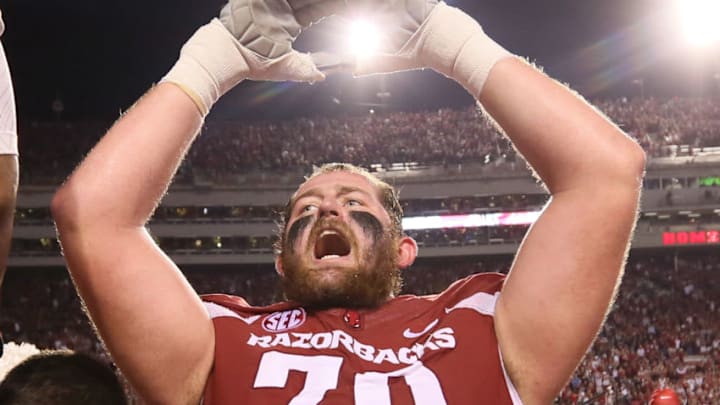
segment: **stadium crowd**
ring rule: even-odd
[[[502,195],[451,197],[412,199],[402,199],[401,203],[405,217],[435,215],[486,213],[533,210],[540,209],[548,200],[548,194],[507,194]],[[284,207],[277,205],[248,205],[174,206],[161,205],[156,209],[151,220],[153,224],[160,223],[233,223],[277,222]],[[15,223],[19,225],[48,225],[53,223],[49,207],[18,207],[15,217]]]
[[[593,346],[556,402],[560,404],[645,404],[651,392],[657,387],[673,387],[688,405],[707,405],[720,403],[720,280],[715,273],[720,264],[720,256],[714,251],[698,255],[645,254],[630,259],[622,286],[607,323]],[[3,295],[0,328],[7,340],[32,342],[40,347],[72,349],[91,352],[106,356],[101,344],[94,335],[67,273],[57,269],[23,270],[9,271]],[[185,269],[186,276],[199,293],[222,292],[246,297],[249,302],[256,305],[268,304],[280,298],[276,275],[271,266],[254,265],[235,269]],[[405,272],[404,293],[431,294],[443,289],[455,280],[477,272],[506,272],[510,264],[509,257],[481,257],[452,260],[424,260]]]
[[[562,403],[581,404],[604,398],[604,404],[641,404],[657,387],[670,387],[680,394],[686,404],[697,405],[720,403],[720,314],[717,309],[720,302],[720,280],[715,273],[720,263],[718,255],[691,258],[674,258],[670,256],[657,256],[632,261],[626,270],[626,277],[607,323],[590,351],[561,395]]]
[[[560,404],[644,404],[656,387],[672,387],[688,405],[720,404],[720,281],[713,272],[720,266],[720,256],[711,253],[701,256],[674,257],[666,254],[642,256],[630,261],[617,301],[595,343],[556,402]],[[191,184],[199,178],[218,183],[232,182],[231,177],[247,172],[306,173],[314,163],[343,160],[367,167],[413,161],[423,165],[454,165],[472,161],[488,164],[517,163],[514,151],[474,106],[460,110],[443,109],[431,112],[380,112],[359,116],[315,117],[275,123],[210,121],[181,168],[176,183]],[[6,340],[30,342],[45,348],[67,348],[96,354],[111,361],[91,327],[67,273],[56,269],[16,270],[7,273],[2,299],[0,328]],[[695,148],[720,146],[720,106],[713,98],[647,98],[597,100],[596,105],[638,141],[650,156],[661,157],[678,153],[677,144]],[[28,123],[21,127],[22,184],[59,184],[71,171],[111,123],[60,122]],[[239,269],[185,269],[186,276],[199,293],[220,292],[246,297],[251,304],[265,305],[281,298],[272,266],[244,266]],[[511,259],[485,257],[437,261],[424,259],[405,274],[405,293],[430,294],[440,291],[455,280],[474,273],[492,271],[507,272]],[[475,212],[474,207],[485,207],[483,212],[539,207],[548,198],[544,194],[403,201],[407,216]],[[280,207],[160,207],[153,220],[157,222],[208,221],[252,222],[273,220]],[[410,231],[422,246],[440,246],[519,242],[528,228],[524,226]],[[272,237],[239,236],[228,238],[160,238],[159,245],[168,252],[197,251],[272,252]],[[53,238],[13,241],[13,254],[43,251],[56,255],[59,247]],[[47,209],[18,210],[18,224],[49,223]]]
[[[291,172],[306,173],[313,164],[334,161],[344,161],[368,167],[372,164],[387,165],[400,162],[416,162],[426,165],[448,165],[466,162],[482,162],[488,164],[515,162],[515,153],[507,142],[480,113],[475,106],[462,109],[441,109],[430,112],[378,112],[361,116],[315,117],[276,122],[237,122],[210,120],[180,170],[176,183],[192,183],[193,179],[200,178],[215,182],[224,182],[241,173],[264,172]],[[678,151],[671,146],[709,147],[720,146],[720,105],[713,98],[645,98],[601,100],[595,101],[599,108],[639,141],[649,155],[655,157],[667,156]],[[21,175],[23,184],[57,184],[63,180],[111,124],[104,122],[67,122],[21,123],[20,149],[23,162]]]
[[[163,236],[154,238],[162,250],[172,255],[196,254],[266,254],[273,253],[275,236],[227,236],[223,237],[215,236],[183,237]],[[528,225],[512,225],[514,226],[491,227],[449,228],[419,230],[407,232],[417,241],[419,247],[432,247],[465,246],[510,243],[516,244],[520,242],[528,229]],[[48,237],[30,239],[20,238],[13,239],[11,251],[11,256],[60,256],[60,246],[57,239]]]

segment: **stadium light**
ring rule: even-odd
[[[677,13],[685,35],[689,43],[696,46],[707,46],[715,43],[720,42],[720,15],[720,1],[716,0],[676,0]]]
[[[359,19],[354,21],[349,25],[348,42],[348,47],[349,51],[359,57],[367,56],[372,53],[378,50],[380,41],[379,40],[380,37],[379,32],[375,26],[368,21]]]
[[[404,230],[446,229],[453,228],[492,227],[500,226],[523,225],[532,225],[539,217],[542,211],[521,211],[519,212],[508,212],[481,214],[448,215],[432,216],[406,217],[402,219],[402,226]]]

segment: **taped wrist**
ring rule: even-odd
[[[183,90],[196,104],[201,114],[205,116],[217,100],[246,77],[249,71],[248,65],[241,52],[241,45],[218,19],[213,19],[210,23],[198,29],[182,48],[177,62],[160,81],[173,83]]]
[[[439,3],[433,10],[419,31],[424,38],[419,38],[422,48],[427,65],[462,84],[476,99],[480,94],[492,68],[499,60],[514,56],[485,34],[480,25],[472,18],[459,9],[448,6],[444,3]]]

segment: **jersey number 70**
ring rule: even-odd
[[[336,389],[343,358],[335,356],[318,355],[314,356],[293,355],[274,351],[263,353],[254,383],[254,388],[280,388],[285,387],[290,370],[306,372],[305,386],[287,405],[316,405],[321,401],[328,390]],[[402,377],[409,387],[416,405],[447,405],[439,381],[433,372],[419,361],[407,367],[390,373],[368,372],[356,374],[354,380],[354,405],[391,405],[390,394],[388,379],[392,377]]]

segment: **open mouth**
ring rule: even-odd
[[[315,258],[321,260],[325,260],[337,258],[349,255],[351,250],[349,242],[339,233],[333,230],[326,230],[321,232],[315,243],[314,252]]]

